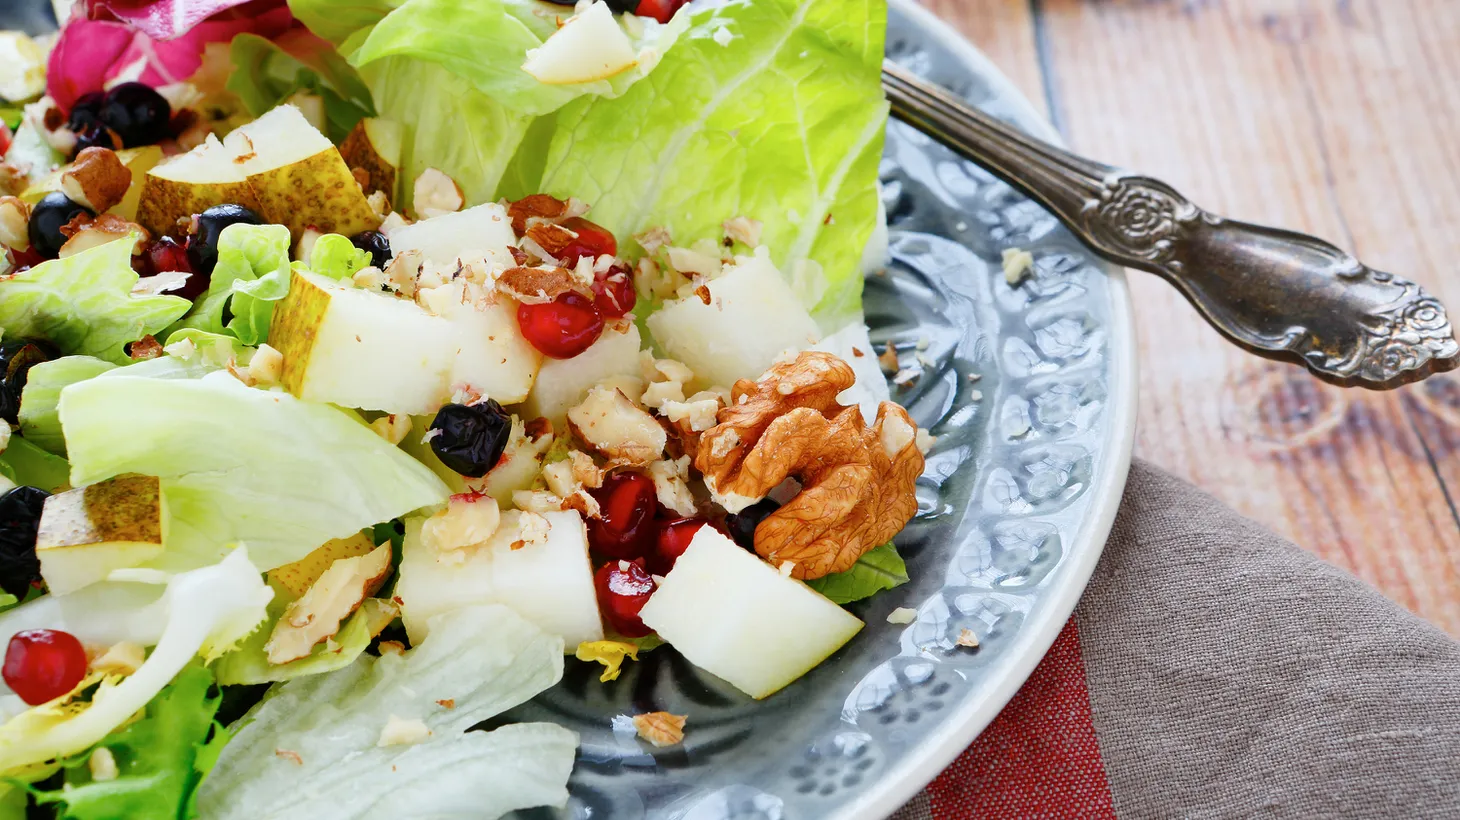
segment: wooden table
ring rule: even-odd
[[[1460,2],[1445,0],[922,0],[985,51],[1052,120],[1075,149],[1094,158],[1151,173],[1217,212],[1328,237],[1374,266],[1414,279],[1438,294],[1460,316]],[[1140,345],[1140,417],[1136,454],[1198,484],[1241,511],[1363,578],[1414,611],[1460,637],[1460,377],[1447,376],[1387,394],[1346,391],[1318,383],[1301,370],[1256,359],[1220,340],[1172,288],[1150,275],[1130,274]]]

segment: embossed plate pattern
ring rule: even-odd
[[[953,759],[998,712],[1043,655],[1074,607],[1109,531],[1129,463],[1134,421],[1135,368],[1128,298],[1122,273],[1099,262],[1035,203],[903,124],[891,124],[882,170],[893,260],[887,275],[869,278],[865,304],[875,343],[894,342],[904,364],[922,375],[893,395],[940,438],[919,486],[920,514],[898,539],[914,581],[854,607],[868,627],[843,650],[781,693],[757,704],[665,649],[655,650],[608,685],[598,684],[596,666],[570,663],[565,681],[506,719],[558,721],[582,733],[582,746],[567,810],[523,813],[529,817],[777,818],[882,817],[896,809]],[[1045,139],[1054,135],[996,69],[928,13],[906,2],[893,3],[887,49],[892,60],[962,95],[984,109]],[[661,709],[690,716],[683,745],[656,750],[639,741],[621,716]],[[1004,284],[1000,253],[1011,246],[1030,249],[1037,258],[1034,277],[1016,289]],[[886,616],[897,607],[915,607],[918,619],[910,625],[887,624]],[[976,651],[955,644],[965,627],[979,636]]]

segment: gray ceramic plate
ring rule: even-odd
[[[1135,365],[1128,297],[1122,274],[1094,259],[1039,206],[898,122],[890,128],[882,175],[894,260],[887,276],[868,279],[866,305],[874,342],[894,341],[906,366],[925,370],[915,384],[893,395],[940,438],[920,486],[921,513],[898,539],[914,581],[854,608],[868,626],[854,641],[801,680],[763,702],[754,702],[665,649],[654,651],[609,685],[598,684],[596,665],[570,664],[565,681],[509,718],[557,721],[582,733],[582,744],[565,818],[781,818],[882,817],[895,810],[948,764],[988,724],[1031,672],[1070,614],[1097,560],[1113,518],[1129,463],[1135,415]],[[890,20],[889,57],[1045,139],[1056,136],[1001,74],[929,13],[907,2],[895,2]],[[689,715],[684,744],[653,750],[614,717],[656,710]],[[1034,279],[1013,290],[1001,276],[1000,253],[1011,246],[1031,249],[1037,260]],[[887,624],[887,615],[897,607],[915,607],[918,619],[910,625]],[[979,635],[977,651],[954,645],[964,627]]]

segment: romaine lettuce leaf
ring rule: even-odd
[[[200,814],[218,820],[270,818],[451,817],[493,818],[522,807],[563,804],[577,741],[575,733],[551,724],[514,724],[487,733],[466,730],[552,686],[563,674],[563,644],[502,606],[458,609],[434,618],[428,639],[402,656],[361,657],[351,666],[331,673],[292,680],[278,687],[235,726],[236,733],[198,793]],[[378,745],[382,730],[392,717],[423,722],[432,734],[417,745]]]
[[[0,452],[0,472],[19,485],[36,487],[52,492],[67,485],[69,469],[66,460],[50,453],[21,436],[12,435],[6,448]]]
[[[348,237],[337,234],[327,234],[318,238],[311,249],[307,267],[309,271],[334,279],[347,279],[371,264],[372,259],[369,253],[354,246]]]
[[[207,660],[216,658],[253,630],[262,619],[271,594],[248,557],[246,548],[238,547],[218,564],[172,577],[162,599],[167,614],[164,628],[153,652],[136,672],[127,676],[92,674],[76,690],[98,686],[88,702],[61,699],[30,708],[0,725],[0,773],[85,751],[142,709],[199,653]],[[4,613],[7,624],[44,601],[47,596]]]
[[[732,0],[694,12],[692,25],[650,76],[616,99],[582,99],[561,109],[541,188],[556,196],[575,196],[593,205],[592,218],[624,238],[651,227],[667,227],[676,245],[687,246],[700,239],[720,240],[723,220],[743,215],[764,223],[762,238],[780,269],[794,276],[803,259],[819,263],[829,285],[812,313],[825,329],[835,329],[860,314],[862,253],[877,221],[878,197],[875,186],[888,107],[881,90],[879,68],[885,35],[885,0]]]
[[[896,587],[908,582],[909,578],[905,563],[891,542],[874,548],[866,553],[848,570],[808,581],[808,585],[835,603],[844,604],[863,599],[882,591]]]
[[[96,746],[64,762],[65,786],[51,791],[37,791],[38,804],[58,804],[58,816],[64,820],[106,820],[123,817],[133,820],[170,820],[193,816],[185,811],[206,770],[199,766],[199,755],[209,743],[210,732],[219,732],[213,743],[227,736],[213,721],[222,696],[211,692],[214,676],[200,664],[187,667],[147,705],[142,718],[103,738]],[[109,750],[119,770],[115,779],[94,781],[87,762],[97,747]]]
[[[75,384],[62,391],[59,411],[72,463],[71,482],[77,487],[127,472],[160,476],[169,514],[168,549],[152,566],[174,571],[212,564],[225,554],[227,544],[246,543],[259,568],[266,570],[297,560],[328,540],[354,534],[362,528],[447,501],[448,489],[431,471],[370,430],[356,415],[332,406],[301,401],[286,393],[248,388],[222,370],[196,380],[133,378],[117,373]]]
[[[228,79],[227,88],[238,95],[250,113],[258,117],[300,91],[317,95],[323,100],[327,136],[336,143],[341,142],[361,119],[374,115],[370,93],[356,71],[333,49],[316,38],[284,37],[274,41],[252,34],[241,34],[232,40],[230,52],[235,69]]]
[[[18,419],[21,433],[28,441],[58,456],[65,457],[66,451],[57,410],[61,390],[68,385],[82,381],[116,368],[115,364],[90,356],[65,356],[60,358],[38,364],[29,370],[22,396]]]
[[[122,346],[150,334],[157,334],[189,310],[188,300],[168,295],[135,295],[130,292],[140,277],[131,268],[132,241],[124,238],[92,248],[64,259],[50,260],[22,273],[0,277],[0,325],[8,336],[42,337],[52,342],[64,353],[94,356],[121,365],[131,361]]]
[[[312,32],[339,47],[349,38],[373,26],[406,0],[288,0],[288,5],[294,17],[301,22]],[[348,49],[340,49],[346,53]]]
[[[236,224],[223,229],[218,244],[218,259],[207,290],[182,320],[170,329],[168,340],[181,328],[194,328],[216,334],[229,333],[246,344],[257,345],[266,339],[274,303],[287,295],[290,273],[290,232],[285,226]],[[231,311],[233,317],[224,323],[225,306]]]

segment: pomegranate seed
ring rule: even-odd
[[[602,315],[607,318],[620,318],[631,312],[636,303],[636,293],[629,268],[621,264],[616,264],[604,273],[596,277],[592,289],[595,295],[594,304]]]
[[[569,359],[581,353],[597,341],[603,330],[604,320],[593,301],[578,293],[570,291],[559,296],[552,302],[541,304],[521,304],[518,308],[518,322],[524,337],[539,351],[550,358]]]
[[[183,272],[191,274],[180,289],[167,292],[193,301],[205,293],[210,283],[210,277],[195,270],[184,245],[171,237],[164,236],[147,244],[140,255],[133,258],[133,265],[140,276],[150,276],[168,272]]]
[[[0,156],[8,151],[13,139],[13,133],[6,123],[0,121]]]
[[[617,244],[614,235],[602,226],[580,217],[571,217],[560,222],[561,226],[577,234],[576,238],[557,251],[556,255],[565,267],[572,267],[584,256],[594,259],[606,254],[612,256],[617,254]]]
[[[641,0],[636,10],[638,16],[650,17],[657,20],[661,23],[668,23],[678,9],[687,4],[688,0]]]
[[[600,610],[611,629],[625,637],[635,638],[647,636],[653,631],[643,624],[639,613],[654,591],[656,585],[640,559],[633,561],[613,561],[600,567],[595,574],[595,584]]]
[[[696,533],[707,523],[704,519],[694,518],[681,518],[664,523],[659,531],[655,550],[651,560],[654,572],[660,575],[667,575],[673,568],[677,560],[688,548]]]
[[[84,678],[88,665],[85,650],[77,638],[64,631],[45,629],[33,629],[17,633],[10,639],[3,665],[3,680],[23,701],[32,706],[45,703],[70,692]]]
[[[22,272],[38,265],[47,259],[32,247],[23,251],[13,250],[9,251],[13,268],[11,272],[15,273]]]
[[[590,547],[602,555],[618,559],[635,559],[645,556],[652,545],[656,532],[657,494],[652,480],[643,474],[628,472],[621,472],[609,476],[600,488],[590,491],[599,504],[601,517],[588,519],[587,530]]]

